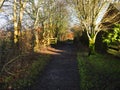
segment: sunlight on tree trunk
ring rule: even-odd
[[[97,30],[97,32],[93,33],[92,34],[87,31],[87,35],[89,40],[89,50],[90,50],[89,54],[95,54],[95,44],[96,38],[97,36],[100,31],[101,30]],[[94,31],[95,31],[94,27],[93,30]]]
[[[90,51],[89,54],[95,54],[95,40],[96,39],[93,38],[89,39],[89,47]]]
[[[14,43],[17,44],[18,44],[19,40],[18,36],[19,37],[18,25],[17,22],[17,2],[18,1],[14,0]]]
[[[18,13],[20,14],[17,14],[18,8],[17,2],[18,4],[17,0],[14,0],[14,42],[17,46],[19,49],[19,39],[21,31],[22,26],[21,25],[23,16],[23,12],[26,5],[26,1],[22,2],[22,0],[19,1],[20,7],[19,6],[20,11]]]
[[[110,5],[110,3],[112,3],[111,1],[99,0],[72,0],[72,4],[75,9],[79,20],[80,20],[80,25],[81,23],[80,27],[81,26],[84,32],[85,30],[87,33],[87,35],[89,39],[89,47],[94,54],[95,51],[95,40],[98,33],[103,29],[101,23],[103,22],[101,22],[106,12],[107,12]]]
[[[39,16],[39,12],[40,10],[38,8],[36,18],[34,25],[35,33],[35,44],[34,51],[37,51],[35,50],[39,48],[39,34],[37,29],[38,29]]]
[[[0,3],[0,10],[1,8],[2,7],[4,2],[5,2],[5,0],[1,0]]]

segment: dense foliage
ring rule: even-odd
[[[103,38],[103,42],[107,44],[108,49],[107,52],[114,55],[118,57],[120,57],[120,24],[116,24],[112,30],[108,31],[107,32],[105,36]]]
[[[120,43],[120,24],[116,24],[114,28],[110,31],[107,31],[107,36],[106,37],[102,37],[104,38],[103,42],[107,43],[108,47],[110,45],[119,45]]]

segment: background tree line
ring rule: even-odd
[[[1,2],[0,0],[0,5],[1,13],[5,13],[7,18],[8,18],[7,24],[4,26],[3,25],[3,29],[6,27],[6,30],[0,30],[0,71],[2,71],[2,73],[5,69],[3,68],[10,62],[14,62],[15,60],[13,59],[16,59],[16,61],[18,57],[21,57],[27,53],[35,52],[39,52],[41,48],[44,48],[50,45],[51,44],[51,40],[53,40],[53,43],[56,43],[56,40],[60,40],[61,38],[64,34],[67,29],[68,16],[66,15],[68,14],[66,6],[67,5],[66,1],[54,0],[2,0]]]

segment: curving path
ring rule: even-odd
[[[79,73],[77,65],[76,54],[76,50],[75,50],[73,45],[67,44],[62,44],[64,45],[60,45],[55,48],[53,52],[57,54],[53,54],[51,58],[51,61],[43,73],[34,85],[27,90],[80,90],[79,87]]]

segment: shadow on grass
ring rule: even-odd
[[[92,55],[89,57],[82,57],[81,53],[82,52],[78,53],[78,60],[79,68],[80,80],[81,78],[80,82],[81,90],[120,90],[120,85],[119,87],[120,83],[120,60],[117,59],[108,55],[99,55],[101,54]]]
[[[11,62],[12,63],[7,64],[1,73],[0,80],[0,90],[5,90],[9,89],[7,90],[19,89],[23,87],[25,87],[31,85],[34,81],[34,80],[37,76],[39,74],[43,71],[44,67],[46,66],[49,61],[49,57],[51,56],[47,55],[33,52],[32,53],[28,53],[20,56],[21,57],[15,58],[17,59]]]
[[[72,46],[72,44],[68,45],[67,45],[61,50],[60,46],[61,47],[65,45],[64,44],[60,44],[62,45],[50,47],[44,48],[39,52],[35,53],[37,52],[28,53],[24,55],[21,56],[11,63],[6,66],[4,71],[1,73],[0,80],[0,89],[11,89],[9,90],[16,89],[25,89],[25,88],[30,86],[35,83],[36,80],[41,74],[44,70],[46,66],[50,61],[50,57],[52,56],[63,55],[63,53],[67,53],[68,55],[69,51],[68,52],[66,48],[68,48]]]

